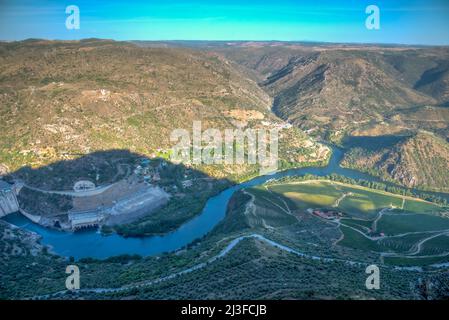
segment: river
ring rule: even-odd
[[[234,192],[245,188],[259,185],[271,179],[297,175],[311,174],[319,176],[338,174],[349,178],[379,181],[379,179],[352,169],[346,169],[339,166],[344,153],[341,149],[334,147],[332,155],[328,165],[324,167],[312,167],[289,170],[266,176],[261,176],[229,188],[208,200],[201,213],[174,231],[161,236],[155,236],[140,238],[125,238],[116,234],[104,236],[98,231],[90,230],[73,233],[64,232],[45,228],[32,222],[20,214],[12,214],[3,219],[26,230],[35,232],[42,237],[41,243],[52,247],[52,251],[63,256],[71,256],[77,259],[88,257],[101,259],[122,254],[137,254],[143,256],[151,256],[177,250],[202,237],[212,230],[225,216],[227,205]]]

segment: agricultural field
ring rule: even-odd
[[[398,209],[413,213],[436,213],[442,211],[441,207],[435,204],[418,199],[403,196],[359,186],[346,184],[332,181],[313,180],[276,185],[274,184],[269,186],[270,191],[284,196],[289,199],[295,204],[296,208],[304,210],[317,207],[337,207],[341,210],[347,212],[351,217],[368,218],[372,218],[376,216],[379,210],[386,208]]]
[[[350,248],[359,251],[375,253],[387,263],[397,263],[403,265],[413,265],[416,260],[418,265],[446,262],[449,257],[449,220],[447,216],[448,208],[419,199],[367,188],[360,186],[325,180],[307,180],[282,183],[273,182],[250,190],[256,197],[255,203],[262,207],[266,204],[287,207],[289,211],[299,213],[308,213],[313,219],[317,219],[339,230],[341,237],[334,242],[335,246]],[[334,214],[326,217],[327,211]]]

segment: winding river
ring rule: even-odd
[[[63,256],[71,256],[76,259],[90,257],[102,259],[113,256],[124,254],[136,254],[144,256],[150,256],[177,250],[210,232],[225,216],[227,205],[234,192],[245,188],[259,185],[271,179],[297,175],[311,174],[321,176],[332,174],[338,174],[349,178],[379,181],[379,179],[355,170],[346,169],[339,166],[344,153],[341,149],[334,147],[332,155],[328,165],[324,167],[312,167],[288,170],[267,176],[261,176],[229,188],[208,200],[201,213],[174,231],[162,236],[155,236],[140,238],[125,238],[115,234],[106,236],[95,230],[70,233],[47,229],[32,222],[20,214],[13,214],[3,219],[19,227],[38,233],[42,237],[41,243],[52,247],[53,252]]]

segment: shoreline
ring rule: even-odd
[[[351,170],[343,170],[338,166],[343,151],[337,147],[330,146],[332,150],[326,164],[319,167],[305,167],[294,169],[289,168],[271,175],[257,176],[240,183],[235,183],[207,199],[199,212],[192,218],[184,222],[176,228],[166,233],[155,235],[145,235],[138,237],[131,236],[127,237],[117,233],[103,233],[99,231],[93,231],[69,234],[65,232],[51,231],[32,226],[32,230],[42,231],[44,245],[56,244],[55,252],[60,252],[64,256],[73,256],[77,258],[91,257],[103,259],[124,254],[136,254],[142,256],[152,256],[167,252],[174,252],[187,247],[192,243],[201,239],[211,232],[216,225],[226,216],[227,205],[235,191],[249,187],[263,184],[272,179],[279,179],[290,176],[311,174],[312,175],[323,176],[333,174],[342,175],[352,179],[356,178],[363,179],[367,175]],[[114,247],[105,246],[109,243]],[[61,237],[60,243],[56,240]]]

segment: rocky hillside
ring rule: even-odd
[[[25,165],[39,166],[76,155],[89,153],[100,150],[125,149],[147,155],[156,155],[171,146],[170,134],[173,129],[180,128],[191,130],[193,120],[202,120],[203,130],[209,127],[222,128],[250,127],[259,125],[261,121],[281,123],[270,111],[272,100],[255,82],[247,77],[224,58],[211,52],[201,52],[185,48],[142,48],[130,43],[105,40],[88,39],[80,41],[57,41],[31,40],[0,44],[0,166],[11,171]],[[291,133],[301,140],[308,138],[301,134]]]
[[[417,187],[423,189],[449,192],[449,143],[431,134],[423,132],[418,133],[406,136],[400,136],[354,137],[347,139],[346,143],[349,149],[342,163],[343,166],[354,168],[371,173],[389,180],[393,180],[408,187]]]
[[[427,106],[445,106],[449,101],[448,66],[449,52],[448,48],[427,48],[335,45],[273,44],[266,46],[259,46],[238,44],[239,46],[216,49],[226,57],[243,66],[258,79],[260,85],[274,98],[274,111],[282,118],[290,121],[303,128],[317,132],[328,138],[355,129],[362,124],[374,121],[382,121],[397,110]]]

